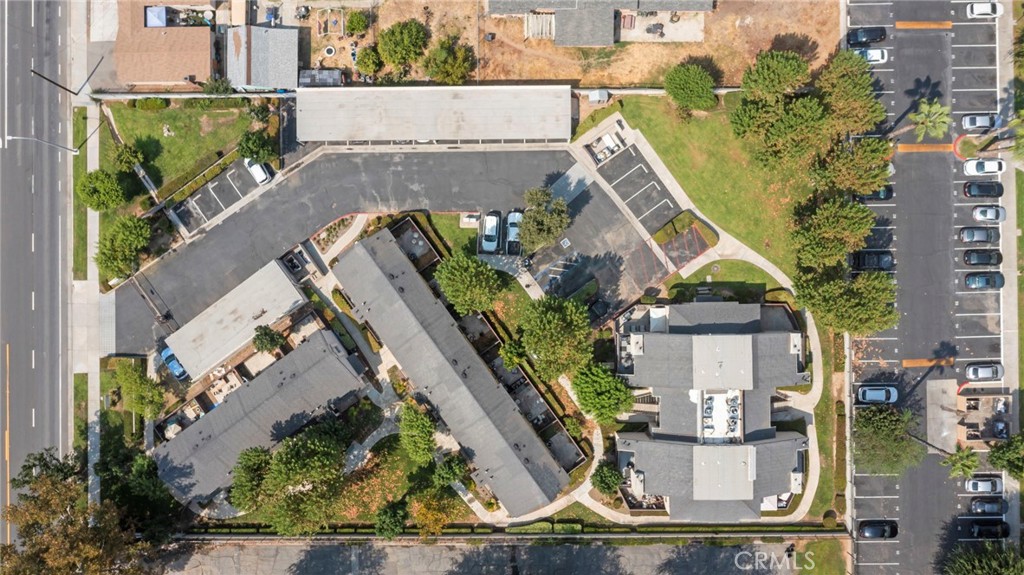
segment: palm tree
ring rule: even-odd
[[[891,134],[895,137],[914,129],[918,143],[922,141],[926,135],[938,139],[944,138],[952,123],[951,106],[943,106],[938,99],[922,99],[917,101],[915,111],[907,114],[911,124],[899,129]]]
[[[965,477],[970,477],[979,466],[979,457],[972,447],[964,447],[958,444],[955,453],[948,454],[946,458],[942,461],[942,465],[950,467],[950,478]]]

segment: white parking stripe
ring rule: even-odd
[[[652,181],[634,194],[625,200],[624,199],[624,203],[627,203],[634,198],[644,192],[648,188],[652,185],[656,187],[659,192],[661,190],[660,186],[655,182]]]
[[[951,47],[956,48],[977,48],[996,47],[996,44],[952,44]]]
[[[993,338],[997,338],[1001,337],[1001,334],[988,334],[984,335],[956,335],[954,339],[978,339]]]
[[[957,66],[953,66],[952,69],[955,70],[975,70],[992,69],[996,69],[996,66],[967,66],[961,67]]]
[[[956,88],[952,89],[952,92],[983,92],[992,91],[994,92],[999,90],[999,88],[994,87],[992,88]],[[968,113],[977,113],[975,112],[953,112],[953,114]]]
[[[855,495],[855,499],[897,499],[900,497],[896,495],[879,495],[871,496]],[[869,385],[874,385],[873,383]]]

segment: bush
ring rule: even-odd
[[[365,33],[369,29],[370,23],[370,17],[365,11],[353,11],[346,14],[345,31],[347,35],[357,35]]]
[[[615,466],[609,462],[603,461],[596,468],[591,478],[591,482],[598,491],[604,495],[610,497],[617,495],[619,492],[619,487],[623,480],[623,476]]]
[[[280,348],[286,343],[286,339],[284,335],[266,325],[260,325],[255,328],[255,334],[252,341],[254,348],[259,352],[271,352]]]
[[[355,64],[356,69],[363,74],[372,76],[377,74],[383,66],[383,62],[379,53],[375,45],[364,47],[364,48],[358,52]]]
[[[421,466],[426,465],[432,461],[436,445],[433,437],[435,426],[429,415],[422,411],[418,405],[410,401],[402,405],[398,415],[399,433],[400,444],[407,454],[410,460]]]
[[[628,411],[633,406],[633,396],[632,392],[621,379],[604,367],[590,363],[578,370],[572,381],[572,387],[575,392],[581,409],[595,418],[599,423],[612,423],[618,414]]]
[[[104,232],[100,239],[95,259],[97,267],[111,278],[127,278],[135,271],[138,261],[138,254],[147,247],[151,236],[151,228],[147,222],[134,216],[119,217]]]
[[[565,420],[564,425],[566,430],[569,435],[575,439],[579,440],[582,435],[582,429],[579,421],[574,417],[570,417]]]
[[[141,110],[145,110],[149,111],[166,109],[169,105],[168,100],[161,98],[141,98],[134,102],[134,107]]]
[[[250,158],[258,162],[267,162],[275,156],[273,144],[267,135],[261,131],[250,131],[243,135],[238,145],[238,150],[241,156],[246,158]]]
[[[91,209],[98,211],[105,211],[122,205],[127,199],[126,192],[119,182],[116,176],[105,170],[98,170],[87,173],[76,185],[76,191],[84,204]]]
[[[376,515],[374,529],[376,535],[388,540],[394,539],[404,531],[406,521],[408,517],[408,512],[404,502],[395,502],[379,510]]]
[[[486,311],[492,309],[496,298],[500,290],[500,281],[496,271],[486,263],[475,257],[471,257],[460,251],[442,261],[438,266],[434,275],[442,292],[459,314],[464,315],[474,312]]]
[[[449,486],[452,482],[461,481],[468,471],[465,461],[458,455],[448,455],[441,464],[437,465],[431,478],[433,484],[435,488],[441,488]]]
[[[476,59],[472,48],[458,42],[458,36],[449,36],[439,41],[437,45],[429,51],[424,61],[424,68],[432,80],[439,83],[449,85],[459,85],[464,83],[476,66]]]
[[[380,33],[378,49],[383,60],[392,66],[400,67],[413,62],[419,59],[427,45],[428,39],[428,30],[423,24],[415,20],[407,20],[396,24]]]
[[[181,104],[183,108],[190,108],[203,110],[214,109],[232,109],[248,106],[248,100],[244,98],[238,98],[194,98],[184,99]]]
[[[254,121],[265,124],[269,120],[271,113],[269,106],[265,103],[250,102],[247,108],[247,112]]]
[[[710,74],[701,66],[694,64],[681,64],[669,70],[665,77],[665,90],[679,108],[684,111],[697,110],[707,110],[713,108],[717,105],[717,98],[714,93],[714,81]]]
[[[229,79],[223,76],[222,78],[210,79],[203,86],[203,91],[205,94],[218,95],[232,93],[233,90]]]
[[[835,512],[830,510],[825,513],[822,520],[823,527],[828,529],[832,529],[836,528],[837,524],[837,517]]]

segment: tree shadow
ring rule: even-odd
[[[586,573],[590,575],[625,575],[631,572],[624,565],[620,550],[614,546],[597,546],[570,544],[551,545],[528,545],[527,546],[485,545],[468,549],[462,555],[446,573],[450,575],[500,575],[524,573]]]
[[[325,574],[340,575],[382,575],[385,571],[388,555],[387,548],[369,544],[355,545],[333,544],[310,544],[302,550],[297,561],[289,566],[287,573],[293,575]]]
[[[278,443],[293,435],[307,423],[311,420],[311,414],[304,412],[300,412],[290,415],[287,419],[277,421],[272,424],[270,435],[272,441]]]
[[[799,55],[807,61],[813,61],[817,56],[819,46],[818,42],[806,34],[794,33],[793,32],[776,35],[772,41],[769,50],[774,51],[788,51],[793,52]]]
[[[163,145],[158,139],[151,136],[145,136],[135,140],[134,145],[143,155],[144,159],[142,167],[158,189],[163,183],[163,174],[154,162],[163,152]]]
[[[681,63],[685,65],[696,65],[703,69],[711,76],[714,81],[715,85],[721,85],[724,79],[724,70],[717,64],[712,56],[708,55],[694,55],[686,58]]]
[[[776,573],[777,562],[785,559],[785,545],[763,546],[746,545],[725,547],[717,545],[711,544],[690,544],[673,547],[669,557],[659,564],[656,572],[660,575],[674,575],[680,573],[746,573],[759,574]],[[755,554],[767,553],[767,558],[759,563]],[[773,557],[776,561],[774,566],[771,561]]]

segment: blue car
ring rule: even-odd
[[[165,347],[160,353],[161,358],[173,376],[180,381],[185,381],[189,379],[188,374],[173,353],[169,347]]]

